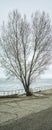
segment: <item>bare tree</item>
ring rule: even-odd
[[[45,12],[40,13],[36,12],[35,13],[32,17],[32,22],[28,23],[25,15],[23,18],[22,18],[20,14],[19,14],[17,10],[16,10],[9,14],[8,21],[8,23],[6,25],[3,23],[1,36],[0,41],[0,50],[1,48],[0,55],[0,60],[2,67],[4,67],[6,70],[7,76],[11,76],[16,77],[21,81],[25,90],[27,96],[30,95],[31,95],[31,93],[29,89],[30,84],[36,79],[35,78],[41,74],[47,67],[47,66],[50,62],[51,57],[52,41],[52,29],[49,16],[45,14]]]

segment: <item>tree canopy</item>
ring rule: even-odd
[[[0,39],[0,50],[1,48],[0,55],[0,60],[1,66],[5,68],[7,76],[10,77],[15,77],[21,81],[26,92],[26,95],[30,95],[31,94],[29,90],[29,88],[30,84],[34,81],[36,77],[40,75],[46,68],[47,70],[47,65],[49,64],[51,59],[52,43],[52,28],[50,19],[49,15],[44,12],[40,13],[38,12],[34,12],[36,13],[32,15],[31,20],[32,21],[28,22],[25,14],[24,17],[21,17],[21,14],[16,10],[15,10],[9,14],[8,17],[8,21],[6,25],[3,21],[1,36]]]

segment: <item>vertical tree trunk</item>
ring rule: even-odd
[[[29,90],[29,86],[27,84],[25,88],[26,96],[32,96],[32,92]]]

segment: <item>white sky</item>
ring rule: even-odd
[[[6,21],[7,21],[7,19],[8,13],[14,9],[18,9],[18,10],[22,15],[25,14],[26,14],[28,19],[30,19],[31,14],[35,12],[36,10],[45,11],[47,14],[48,12],[52,20],[52,0],[0,0],[0,27],[1,25],[3,20]],[[41,76],[44,78],[52,78],[52,64],[47,71],[46,70],[44,75]],[[5,77],[4,73],[2,69],[0,69],[0,78]]]

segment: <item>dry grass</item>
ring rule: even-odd
[[[39,93],[46,94],[47,95],[52,94],[52,89],[46,89],[48,90],[44,90]]]

